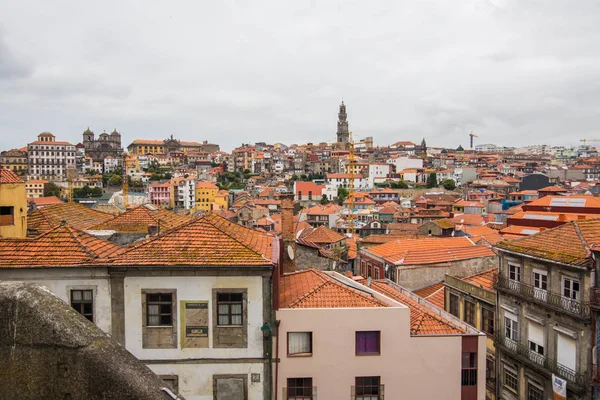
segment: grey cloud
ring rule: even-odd
[[[6,42],[0,29],[0,80],[24,78],[30,76],[33,71],[33,65],[24,60],[24,58],[17,56],[11,49]]]

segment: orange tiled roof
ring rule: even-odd
[[[370,295],[352,288],[331,278],[326,274],[313,268],[306,270],[284,275],[280,278],[280,308],[354,308],[377,307],[387,307],[387,305],[379,300]]]
[[[550,207],[574,207],[581,208],[585,207],[596,208],[600,208],[600,198],[589,195],[579,195],[575,196],[546,196],[527,203],[527,206]]]
[[[396,240],[377,246],[370,248],[368,251],[374,255],[382,257],[391,262],[394,262],[404,258],[405,253],[408,251],[418,251],[440,249],[447,250],[452,248],[471,247],[474,245],[467,237],[435,238],[429,237],[428,238],[418,239],[402,239]]]
[[[336,243],[340,241],[345,239],[346,237],[324,226],[319,226],[314,230],[306,235],[304,239],[313,243],[320,244],[327,244]]]
[[[196,183],[196,189],[209,189],[218,190],[218,187],[212,182],[204,181],[200,181]]]
[[[414,292],[415,294],[442,309],[445,309],[445,282],[440,282],[415,291]]]
[[[469,283],[487,290],[495,292],[494,284],[497,274],[498,269],[495,267],[484,271],[461,279],[462,280]]]
[[[420,251],[408,251],[403,255],[403,259],[398,260],[393,264],[412,265],[421,265],[448,262],[484,257],[493,257],[495,254],[492,249],[485,245],[476,245],[476,246],[457,248],[443,249],[435,249]]]
[[[463,334],[467,332],[439,316],[435,313],[411,298],[397,290],[390,285],[383,281],[373,281],[371,284],[371,289],[375,290],[405,305],[410,308],[410,329],[412,335],[448,335]]]
[[[559,186],[549,186],[539,189],[538,188],[538,192],[564,192],[568,191],[564,188]]]
[[[0,167],[0,184],[17,183],[24,183],[22,179],[17,176],[11,169]]]
[[[340,211],[341,207],[336,204],[335,204],[329,203],[331,204],[323,205],[317,205],[302,211],[308,215],[329,215],[338,213]]]
[[[570,222],[552,229],[541,232],[537,234],[507,242],[503,242],[496,245],[496,248],[522,254],[562,263],[589,268],[593,267],[593,262],[590,252],[590,246],[600,244],[600,219],[590,219]]]
[[[94,260],[117,255],[124,250],[115,244],[97,238],[84,232],[65,225],[60,225],[33,239],[0,239],[0,268],[7,267],[39,267],[72,266],[89,264]]]
[[[185,216],[181,216],[173,212],[157,207],[150,205],[141,205],[129,209],[125,212],[116,216],[112,219],[97,225],[88,229],[93,230],[113,230],[118,232],[135,233],[147,233],[149,225],[153,225],[158,226],[161,232],[174,228],[190,221],[190,217]]]
[[[64,221],[70,226],[76,229],[84,230],[89,229],[93,226],[112,219],[113,215],[101,212],[87,207],[78,203],[66,203],[51,205],[35,210],[28,215],[28,231],[43,233],[59,225]]]
[[[206,214],[159,236],[157,236],[127,250],[117,258],[110,260],[111,265],[185,265],[228,266],[262,266],[271,265],[273,236],[238,225],[220,216],[213,214]]]
[[[37,207],[41,207],[56,204],[60,204],[64,203],[63,201],[55,196],[49,196],[45,197],[33,198],[28,198],[28,202],[33,202]]]

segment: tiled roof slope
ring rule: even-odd
[[[591,219],[570,222],[555,228],[541,232],[537,234],[507,242],[502,242],[496,245],[496,248],[557,262],[583,267],[593,268],[593,263],[590,252],[591,245],[596,245],[600,243],[600,219]]]
[[[123,249],[116,245],[100,239],[81,231],[65,225],[61,225],[33,239],[6,239],[0,240],[0,268],[33,266],[42,267],[88,265],[95,260],[118,255]]]
[[[342,240],[346,238],[346,237],[324,226],[319,226],[314,230],[306,235],[304,239],[311,242],[320,244],[324,243],[326,244],[335,243]]]
[[[445,307],[445,282],[440,282],[430,286],[417,290],[413,292],[420,297],[427,300],[431,303],[442,309],[446,308]]]
[[[28,230],[40,233],[46,232],[59,225],[64,221],[70,226],[76,229],[83,230],[89,229],[93,226],[112,219],[113,215],[94,210],[78,203],[63,203],[48,206],[38,209],[28,215]]]
[[[495,292],[494,284],[497,274],[498,269],[495,267],[481,272],[461,279],[462,280],[469,283],[487,290]]]
[[[387,307],[386,304],[366,293],[356,290],[333,279],[323,272],[313,269],[306,270],[284,275],[280,280],[280,308],[346,308]]]
[[[390,285],[383,281],[373,281],[371,284],[371,289],[375,290],[405,305],[410,308],[410,329],[412,335],[448,335],[465,334],[466,332],[462,329],[448,321],[437,315],[432,311],[394,288]]]
[[[16,175],[11,169],[0,167],[0,184],[17,183],[23,183],[23,180]]]
[[[235,224],[224,218],[214,214],[206,214],[161,235],[145,241],[127,250],[122,254],[108,262],[113,265],[184,265],[229,266],[258,266],[271,265],[273,236]]]
[[[91,230],[114,230],[118,232],[135,233],[146,233],[149,225],[154,225],[159,226],[161,232],[174,228],[190,221],[190,217],[182,216],[167,210],[149,205],[142,205],[130,209],[110,220],[89,228]]]
[[[383,258],[389,262],[394,263],[401,261],[406,257],[406,253],[410,251],[417,251],[421,252],[427,250],[447,250],[452,248],[469,247],[475,246],[467,237],[437,238],[427,238],[418,239],[402,239],[396,240],[377,246],[370,248],[368,252]]]
[[[483,245],[478,245],[476,246],[464,247],[460,248],[436,249],[417,251],[407,251],[403,256],[403,258],[395,262],[395,264],[412,265],[421,265],[455,261],[483,257],[491,257],[496,254],[487,246]]]

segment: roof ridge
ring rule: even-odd
[[[78,232],[73,228],[68,225],[64,225],[67,230],[69,233],[80,247],[85,252],[93,258],[99,258],[99,255],[93,252],[86,247],[77,236],[74,232]]]
[[[590,251],[590,247],[588,244],[587,240],[581,231],[579,224],[575,221],[573,221],[573,226],[576,233],[584,247],[585,251],[589,257]]]

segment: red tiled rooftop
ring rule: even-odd
[[[379,307],[387,307],[387,305],[381,301],[370,295],[350,287],[333,279],[326,274],[315,269],[310,269],[306,270],[284,275],[280,278],[280,308],[356,308]]]
[[[89,228],[91,230],[112,230],[125,233],[147,233],[149,225],[155,226],[162,232],[174,228],[190,221],[190,217],[182,216],[170,211],[151,205],[139,205],[131,208],[110,220]]]
[[[445,282],[440,282],[415,291],[414,292],[415,294],[442,309],[445,309]]]
[[[43,233],[59,225],[64,221],[70,226],[76,229],[85,230],[115,217],[113,215],[101,212],[87,207],[78,203],[71,202],[66,203],[51,205],[35,210],[28,215],[28,231]]]
[[[0,184],[19,183],[24,183],[24,181],[19,177],[10,169],[2,167],[0,167]]]
[[[171,266],[175,265],[224,266],[271,266],[273,236],[244,227],[215,214],[206,214],[161,235],[143,242],[127,250],[117,258],[110,260],[111,265],[158,265]]]
[[[469,283],[487,290],[495,292],[494,283],[497,276],[497,268],[495,267],[481,272],[461,279],[462,280]]]
[[[304,236],[304,239],[313,243],[322,244],[329,244],[336,243],[340,241],[345,239],[346,237],[324,226],[319,226],[311,232]]]

